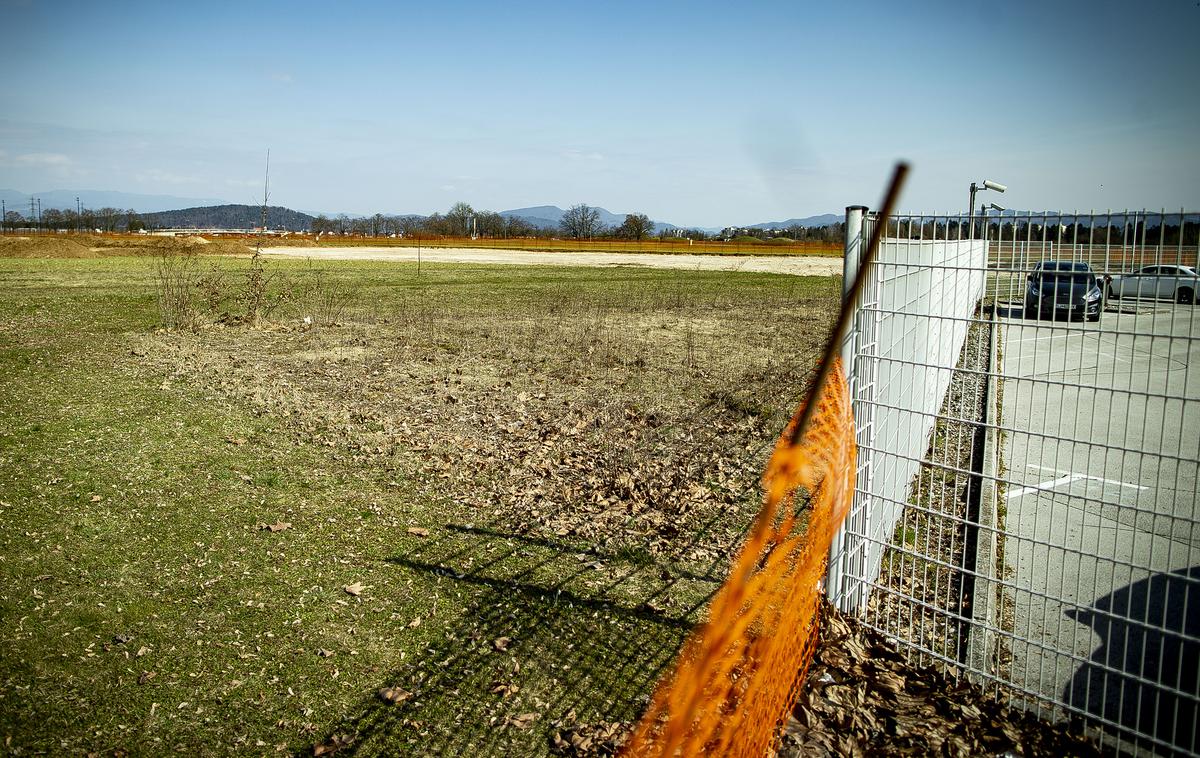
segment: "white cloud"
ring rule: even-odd
[[[70,158],[64,154],[58,153],[28,153],[19,155],[14,158],[14,163],[21,166],[42,167],[60,169],[66,169],[73,165]]]
[[[157,184],[192,184],[199,183],[200,179],[196,177],[177,174],[167,171],[155,168],[151,168],[135,174],[135,179],[139,182]]]
[[[36,174],[61,178],[73,178],[85,176],[88,172],[76,166],[70,157],[62,153],[42,152],[34,152],[11,155],[6,150],[0,150],[0,165],[15,169],[25,169],[30,170]]]

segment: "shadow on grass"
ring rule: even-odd
[[[346,738],[345,751],[363,755],[535,755],[549,753],[557,729],[574,725],[635,721],[640,715],[655,684],[671,661],[719,582],[701,574],[622,562],[611,556],[538,537],[520,536],[489,527],[449,525],[441,538],[421,543],[415,550],[385,559],[398,570],[433,576],[439,590],[454,597],[455,618],[432,617],[422,623],[438,625],[434,639],[415,660],[381,677],[378,686],[402,688],[401,703],[388,703],[375,692],[365,693],[360,712],[334,730]]]

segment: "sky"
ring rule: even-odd
[[[907,212],[965,211],[969,182],[990,179],[1010,186],[998,203],[1016,209],[1200,208],[1200,2],[864,2],[484,2],[68,2],[0,0],[0,68],[6,77],[0,104],[0,187],[35,193],[63,188],[119,191],[260,202],[266,152],[270,150],[271,203],[317,213],[430,213],[462,200],[481,210],[584,203],[683,225],[714,227],[841,212],[847,204],[877,205],[894,161],[908,160],[913,170],[901,204]]]

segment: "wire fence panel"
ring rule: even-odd
[[[859,456],[854,507],[830,554],[830,599],[901,642],[913,655],[952,663],[1046,717],[1078,721],[1109,746],[1148,754],[1196,753],[1200,669],[1200,514],[1197,510],[1197,472],[1200,449],[1200,279],[1196,269],[1200,214],[1137,211],[1099,214],[1061,213],[904,217],[891,219],[843,352],[858,431]],[[858,225],[848,211],[848,260],[876,221],[869,213]]]

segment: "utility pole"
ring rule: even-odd
[[[39,197],[37,203],[37,225],[40,230],[42,226],[42,221],[41,202]]]
[[[6,201],[0,200],[0,233],[7,232]]]
[[[34,225],[36,232],[36,227],[35,200],[31,196],[30,201],[30,221],[31,225]]]
[[[81,206],[80,199],[77,195],[76,200],[77,208],[76,227],[76,231],[78,232],[82,229],[82,225]]]

